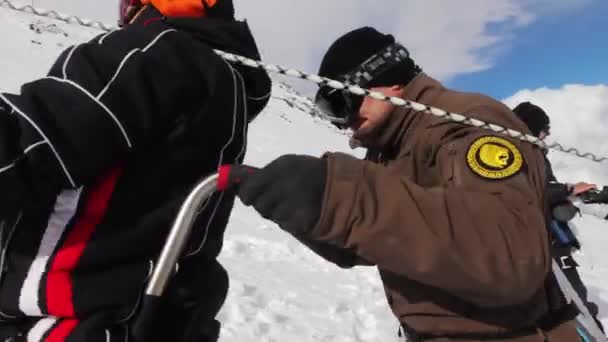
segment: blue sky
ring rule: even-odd
[[[482,92],[500,99],[507,97],[522,89],[534,89],[542,87],[556,88],[571,83],[591,85],[608,83],[608,1],[595,1],[581,8],[541,16],[530,24],[517,30],[514,37],[509,41],[509,48],[495,59],[491,68],[484,71],[459,75],[452,79],[447,85],[464,91]]]

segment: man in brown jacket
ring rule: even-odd
[[[565,342],[580,341],[573,319],[577,311],[565,303],[550,271],[551,267],[544,198],[545,177],[542,151],[533,145],[482,129],[456,123],[368,97],[362,98],[321,86],[316,101],[337,124],[354,130],[353,141],[369,150],[365,161],[340,153],[327,153],[321,158],[297,155],[282,156],[243,180],[237,193],[244,204],[253,206],[262,216],[273,221],[319,254],[341,266],[374,265],[379,269],[388,302],[410,341],[470,341]],[[391,37],[366,26],[348,33],[334,43],[324,57],[319,73],[323,76],[355,84],[381,92],[529,133],[527,127],[503,104],[486,96],[449,90],[422,72],[410,57],[408,51]]]

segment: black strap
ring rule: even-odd
[[[568,321],[575,319],[580,312],[572,303],[564,306],[559,310],[546,315],[538,321],[535,326],[522,328],[512,332],[496,333],[469,333],[447,334],[439,334],[421,333],[417,332],[406,324],[402,323],[401,327],[408,342],[420,342],[428,340],[443,338],[458,340],[505,340],[523,337],[537,334],[539,330],[544,331],[548,331]]]

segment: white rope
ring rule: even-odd
[[[501,126],[465,116],[457,113],[453,113],[437,108],[396,97],[390,97],[378,92],[374,92],[364,88],[347,84],[327,78],[293,69],[289,69],[278,65],[267,64],[241,56],[219,50],[213,50],[219,55],[225,59],[234,62],[242,64],[249,67],[263,69],[267,71],[285,75],[310,81],[323,86],[328,86],[335,89],[344,90],[356,95],[363,96],[368,96],[375,99],[389,102],[396,106],[402,106],[420,112],[424,112],[451,121],[485,129],[530,143],[534,144],[543,148],[553,149],[597,162],[608,160],[606,157],[599,157],[592,153],[582,153],[578,149],[571,147],[565,147],[557,142],[548,144],[536,137],[512,129],[508,129]]]
[[[22,12],[29,13],[39,16],[46,17],[66,22],[67,23],[75,23],[81,26],[89,27],[105,31],[111,31],[117,28],[116,27],[112,27],[98,21],[94,21],[78,18],[80,17],[66,15],[58,12],[54,10],[48,10],[40,8],[36,8],[30,5],[14,5],[11,1],[5,0],[0,0],[0,7],[5,7],[13,10]]]
[[[213,50],[220,56],[226,60],[254,68],[262,69],[267,71],[310,81],[319,85],[326,86],[340,90],[345,90],[354,95],[371,97],[375,99],[389,102],[396,106],[402,106],[418,112],[423,112],[451,121],[488,130],[527,142],[543,148],[551,149],[596,162],[602,162],[608,160],[608,158],[588,152],[581,152],[577,148],[564,146],[557,142],[548,144],[534,136],[500,126],[456,113],[452,113],[441,109],[395,97],[390,97],[383,94],[316,75],[278,65],[268,64],[248,58],[219,50]],[[82,26],[90,27],[105,31],[110,31],[118,28],[108,26],[102,23],[83,19],[73,16],[67,16],[54,11],[48,11],[35,8],[29,5],[17,6],[8,0],[0,0],[0,7],[6,7],[18,11],[63,21],[69,23],[75,23]]]

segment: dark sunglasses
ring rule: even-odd
[[[315,104],[321,111],[323,116],[340,128],[346,128],[355,121],[360,108],[363,102],[363,96],[354,95],[345,90],[335,89],[328,86],[322,86],[318,91],[315,98]],[[354,85],[361,87],[366,87],[370,82],[389,69],[409,58],[409,52],[403,46],[397,43],[388,46],[379,52],[370,57],[354,69],[338,78],[338,80],[347,84]]]
[[[549,126],[545,127],[541,132],[544,132],[545,134],[545,136],[549,136],[551,132],[551,127]]]
[[[345,128],[349,126],[355,119],[363,101],[363,97],[351,94],[346,91],[332,88],[326,86],[321,88],[317,93],[315,100],[316,105],[324,116],[338,127]]]

